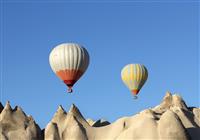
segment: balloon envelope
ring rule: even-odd
[[[66,44],[61,44],[55,47],[51,52],[49,56],[49,59],[50,65],[55,74],[69,87],[68,92],[72,92],[72,88],[73,86],[85,72],[89,64],[89,55],[86,49],[83,47],[77,44],[73,43],[64,43]]]
[[[123,68],[121,72],[121,76],[122,80],[124,83],[130,90],[133,94],[133,95],[137,95],[142,87],[146,81],[148,77],[148,72],[144,65],[138,64],[129,64],[127,65]]]

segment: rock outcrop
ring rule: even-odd
[[[98,119],[100,120],[95,121],[91,119],[87,119],[87,123],[88,122],[90,126],[96,127],[100,127],[105,126],[110,124],[111,123],[103,119]]]
[[[43,139],[41,130],[37,124],[35,122],[31,116],[27,116],[22,110],[21,108],[17,106],[13,109],[11,107],[9,102],[7,102],[4,108],[2,107],[4,106],[0,105],[1,110],[0,119],[0,139],[3,140],[41,140]]]
[[[59,106],[59,107],[53,118],[50,123],[49,122],[45,130],[45,140],[63,140],[67,139],[78,140],[87,140],[86,130],[89,125],[82,115],[79,111],[77,107],[74,105],[73,104],[68,113],[66,113],[62,107],[63,106]]]
[[[166,95],[160,105],[150,109],[147,109],[131,117],[126,117],[122,118],[111,124],[109,122],[102,120],[94,121],[91,119],[85,120],[78,109],[74,104],[68,113],[67,113],[60,107],[52,120],[45,130],[45,138],[48,138],[48,140],[54,140],[58,139],[62,140],[73,139],[98,140],[107,139],[111,140],[137,139],[148,139],[155,140],[153,139],[187,140],[193,139],[194,140],[200,140],[200,120],[199,118],[200,114],[200,110],[197,108],[188,108],[182,98],[178,95],[171,95],[171,93],[167,92]],[[49,136],[51,130],[51,138]],[[54,134],[56,135],[52,135],[52,131]]]
[[[191,107],[187,107],[183,99],[178,95],[171,95],[171,93],[167,92],[161,103],[156,107],[147,109],[142,111],[137,114],[130,117],[125,117],[121,118],[110,124],[109,122],[101,119],[97,121],[90,119],[85,120],[79,109],[73,104],[67,113],[60,105],[58,108],[52,119],[45,128],[44,135],[43,139],[48,140],[109,140],[123,140],[127,139],[132,140],[142,140],[140,139],[157,140],[200,140],[200,108]],[[1,116],[0,125],[0,135],[2,140],[24,140],[22,139],[31,140],[40,140],[42,137],[41,130],[33,120],[32,118],[26,116],[18,106],[16,109],[12,110],[9,103],[3,108],[1,110],[1,103],[0,105]]]

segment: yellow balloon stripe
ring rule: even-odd
[[[129,77],[128,76],[128,69],[129,68],[125,69],[125,77],[126,81],[127,81]]]
[[[141,65],[139,65],[141,73],[140,76],[140,81],[143,81],[143,79],[145,75],[143,72],[143,69]]]
[[[141,72],[138,64],[136,66],[138,74],[137,75],[137,81],[139,81],[140,75]]]
[[[134,77],[133,74],[134,76],[133,71],[133,65],[130,65],[129,70],[130,68],[130,73],[129,86],[130,88],[132,86],[132,82]]]

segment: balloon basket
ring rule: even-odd
[[[72,93],[73,92],[72,88],[68,88],[67,93]]]
[[[134,100],[138,99],[138,96],[134,95],[133,98]]]

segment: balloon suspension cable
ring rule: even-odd
[[[133,99],[137,100],[135,99],[138,99],[138,97],[139,96],[135,95],[134,94]]]
[[[67,92],[70,93],[72,93],[73,92],[72,88],[68,88]]]

